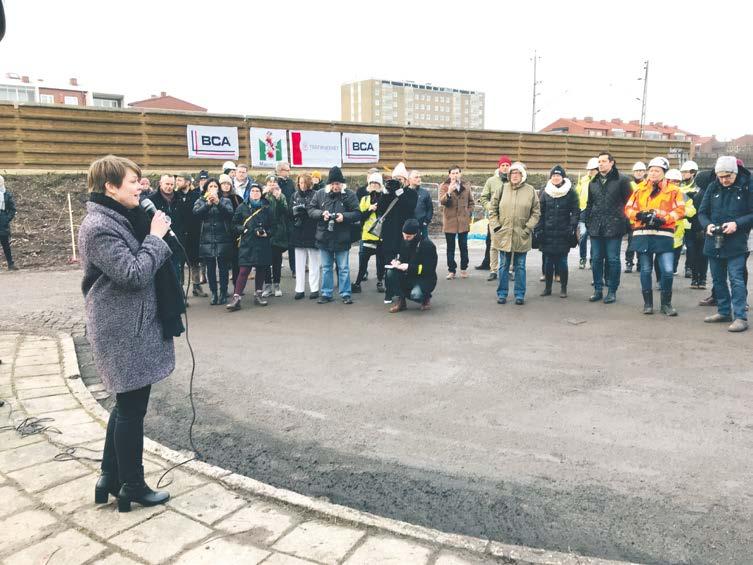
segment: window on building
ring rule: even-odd
[[[375,100],[375,105],[378,106],[380,105],[380,100]]]
[[[72,96],[65,96],[64,99],[64,104],[69,105],[79,105],[79,101],[78,97]]]
[[[0,86],[0,100],[14,102],[33,102],[35,99],[33,88],[19,86],[10,85],[6,86]]]
[[[54,95],[50,94],[40,94],[40,103],[47,104],[55,104]]]
[[[95,107],[114,108],[121,108],[121,102],[115,99],[101,98],[93,98],[93,104]]]

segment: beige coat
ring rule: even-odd
[[[439,201],[442,206],[443,218],[443,231],[446,233],[464,233],[469,231],[470,227],[471,216],[474,206],[474,202],[471,190],[471,185],[465,181],[461,181],[461,189],[459,192],[454,190],[449,191],[449,182],[445,181],[439,188]]]
[[[499,251],[521,253],[530,251],[532,247],[532,233],[540,218],[540,210],[539,199],[535,190],[531,185],[524,183],[513,188],[509,182],[494,191],[489,207],[489,224],[492,236],[491,247]]]

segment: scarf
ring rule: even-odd
[[[555,185],[549,180],[544,190],[547,194],[553,198],[559,198],[564,196],[570,191],[571,185],[571,181],[567,178],[565,178],[563,183],[558,186]]]
[[[172,261],[168,259],[158,270],[155,276],[155,280],[158,316],[161,322],[164,338],[179,337],[185,330],[181,316],[186,311],[183,292],[174,267]],[[140,244],[150,232],[151,226],[151,220],[147,213],[140,207],[129,210],[113,199],[101,193],[91,193],[90,201],[99,204],[120,214],[131,224],[134,235]],[[181,251],[168,242],[173,253]]]
[[[248,201],[248,205],[253,209],[257,209],[261,207],[262,205],[262,201],[261,199],[255,200],[249,199]]]
[[[4,182],[0,183],[0,211],[5,211],[6,207],[5,199],[6,189]]]

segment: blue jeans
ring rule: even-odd
[[[497,291],[498,298],[507,298],[509,291],[509,268],[511,260],[513,262],[514,274],[514,293],[516,299],[524,299],[526,290],[526,259],[527,253],[521,253],[499,252],[498,286]]]
[[[334,285],[333,268],[336,263],[338,270],[338,281],[339,293],[342,298],[351,296],[351,284],[349,270],[349,250],[339,251],[331,251],[320,249],[322,273],[321,296],[331,298],[334,291]]]
[[[588,240],[588,235],[586,231],[581,237],[579,244],[580,259],[586,259],[587,254]]]
[[[424,225],[422,225],[421,230],[422,238],[425,239],[429,239],[429,237],[428,226]]]
[[[638,253],[640,269],[640,279],[642,291],[652,291],[652,275],[654,267],[654,257],[658,263],[661,275],[660,283],[662,292],[671,292],[673,283],[674,259],[674,251],[669,251],[661,254],[645,253]]]
[[[709,257],[709,260],[713,283],[713,294],[717,301],[718,314],[725,315],[733,314],[735,319],[747,320],[747,314],[745,310],[747,299],[747,291],[744,274],[746,256],[743,254],[738,256],[725,259],[720,259]],[[729,286],[727,281],[729,277]]]
[[[604,277],[604,258],[606,258],[608,265],[608,292],[615,292],[619,288],[621,267],[620,258],[620,252],[622,237],[616,238],[597,237],[591,236],[592,270],[594,285],[594,290],[597,294],[603,291]]]

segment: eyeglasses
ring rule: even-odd
[[[722,175],[717,175],[717,178],[720,180],[726,180],[731,179],[733,175],[731,174],[726,174]]]

